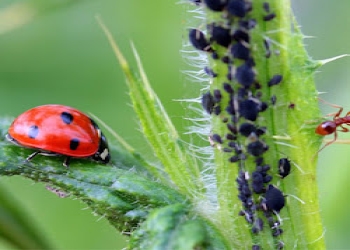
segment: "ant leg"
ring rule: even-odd
[[[338,105],[333,104],[326,101],[319,97],[318,96],[319,101],[321,101],[326,104],[334,108],[340,109],[337,111],[339,112],[334,113],[334,115],[332,114],[328,116],[331,116],[333,115],[333,120],[334,120],[339,117],[343,110],[343,107]]]
[[[345,127],[343,127],[343,124],[338,127],[340,127],[343,129],[337,131],[344,132],[349,132],[349,129]],[[347,123],[347,125],[348,125],[348,124]]]
[[[337,140],[337,131],[334,132],[334,136],[333,140],[332,140],[328,142],[317,151],[317,152],[313,157],[313,159],[316,155],[317,154],[321,151],[326,147],[333,143]]]
[[[29,155],[26,159],[26,161],[30,162],[28,161],[30,161],[41,152],[39,151],[37,151]]]

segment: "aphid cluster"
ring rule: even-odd
[[[239,198],[243,204],[240,213],[250,225],[253,233],[257,234],[264,229],[264,221],[268,222],[272,235],[276,237],[282,234],[283,230],[279,227],[280,222],[277,215],[285,204],[285,198],[282,192],[276,187],[270,184],[274,177],[269,173],[271,166],[265,163],[264,154],[269,148],[263,138],[266,132],[266,127],[260,125],[261,121],[260,114],[268,109],[270,104],[275,105],[277,101],[277,96],[263,96],[262,88],[273,87],[283,82],[283,76],[279,74],[273,76],[265,82],[258,80],[258,75],[256,71],[256,63],[254,59],[254,46],[251,40],[251,32],[257,24],[257,17],[252,16],[252,8],[262,8],[260,19],[267,22],[273,20],[276,16],[267,1],[259,6],[250,0],[200,0],[192,2],[217,13],[221,13],[222,20],[208,24],[206,33],[198,29],[189,29],[189,40],[193,47],[208,54],[221,65],[226,65],[228,71],[224,77],[206,66],[205,71],[211,77],[225,78],[222,85],[203,94],[202,99],[202,106],[207,113],[216,116],[226,123],[227,131],[223,136],[213,132],[209,138],[212,146],[228,154],[227,159],[231,162],[236,162],[239,167],[239,174],[236,180],[239,192]],[[283,180],[290,172],[290,161],[286,158],[281,158],[277,164],[278,174]],[[265,38],[262,42],[265,49],[265,56],[268,60],[272,55],[271,48],[271,41]],[[255,169],[246,169],[245,160],[253,157],[255,161]],[[260,249],[260,245],[253,245],[253,249]],[[260,215],[265,216],[263,220]]]

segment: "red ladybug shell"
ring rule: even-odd
[[[93,155],[98,151],[101,137],[101,132],[95,123],[86,115],[78,110],[71,107],[60,105],[43,105],[31,109],[23,113],[16,118],[10,127],[8,133],[19,145],[30,148],[34,148],[49,152],[75,157],[88,157]]]

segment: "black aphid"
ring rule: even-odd
[[[258,156],[262,155],[268,148],[268,146],[260,141],[256,141],[248,144],[247,149],[248,153],[250,153],[252,155],[257,157]]]
[[[281,83],[282,79],[283,81],[283,76],[281,75],[275,74],[277,75],[275,75],[269,80],[268,85],[270,87],[274,85],[276,85],[280,83]]]
[[[269,185],[267,190],[265,194],[265,199],[264,204],[265,204],[267,209],[272,211],[279,212],[284,207],[285,203],[285,198],[282,192],[278,189],[272,185]]]
[[[205,93],[202,96],[201,104],[202,104],[204,110],[209,114],[211,114],[213,111],[214,106],[215,102],[214,103],[214,98],[210,92],[209,91]]]
[[[229,140],[237,140],[237,136],[232,134],[226,134],[226,139]]]
[[[212,50],[212,49],[203,32],[197,29],[190,29],[189,34],[189,40],[191,43],[196,49],[208,52],[211,52]]]
[[[283,178],[284,178],[289,175],[291,169],[291,165],[289,160],[286,158],[281,158],[280,160],[279,158],[278,168],[278,172],[282,179]]]
[[[250,56],[250,52],[249,48],[248,48],[243,44],[240,42],[238,42],[232,46],[231,49],[231,53],[234,58],[245,60],[248,60]]]
[[[248,123],[244,123],[240,125],[239,129],[239,133],[246,137],[247,137],[252,133],[256,131],[256,128],[254,124]]]
[[[264,22],[265,21],[269,21],[275,18],[276,16],[276,14],[275,13],[271,13],[266,15],[263,17]]]
[[[237,68],[236,72],[235,77],[236,78],[238,83],[247,88],[251,86],[254,82],[255,78],[255,72],[254,72],[250,62],[247,62],[238,67]]]
[[[215,89],[213,92],[213,96],[214,100],[215,103],[219,103],[221,101],[222,95],[220,90],[219,89]]]
[[[212,141],[216,142],[220,144],[224,143],[223,142],[221,136],[217,134],[215,134],[211,135],[211,137]]]
[[[204,2],[208,8],[212,10],[213,11],[221,11],[225,8],[227,4],[227,0],[204,0]]]
[[[264,2],[263,4],[263,8],[267,13],[270,12],[270,6],[268,2]]]
[[[237,17],[242,18],[245,16],[247,11],[245,1],[241,0],[230,0],[227,6],[227,10],[229,13],[230,14]]]
[[[255,170],[252,174],[252,186],[254,193],[259,194],[263,193],[265,191],[264,186],[264,180],[263,176],[260,172],[256,171]]]
[[[257,103],[251,100],[244,100],[239,103],[239,113],[241,117],[243,117],[248,120],[252,121],[256,121],[259,112],[259,108]]]
[[[224,83],[223,86],[224,89],[227,93],[232,94],[234,91],[232,87],[229,83]]]
[[[250,38],[248,33],[240,29],[238,29],[233,33],[232,37],[235,41],[239,42],[243,41],[247,43],[251,42],[250,41]]]
[[[231,39],[230,30],[226,28],[213,24],[208,27],[211,34],[211,41],[215,41],[218,44],[224,47],[228,47],[230,45],[231,41]]]

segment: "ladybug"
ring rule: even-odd
[[[17,145],[28,148],[36,149],[37,151],[27,157],[28,162],[38,154],[50,156],[55,156],[62,155],[66,157],[63,163],[65,167],[69,166],[70,157],[79,158],[89,158],[98,162],[107,163],[110,161],[110,155],[107,140],[98,126],[90,117],[78,110],[68,106],[50,104],[33,108],[23,113],[16,118],[11,125],[6,136],[7,140]]]

